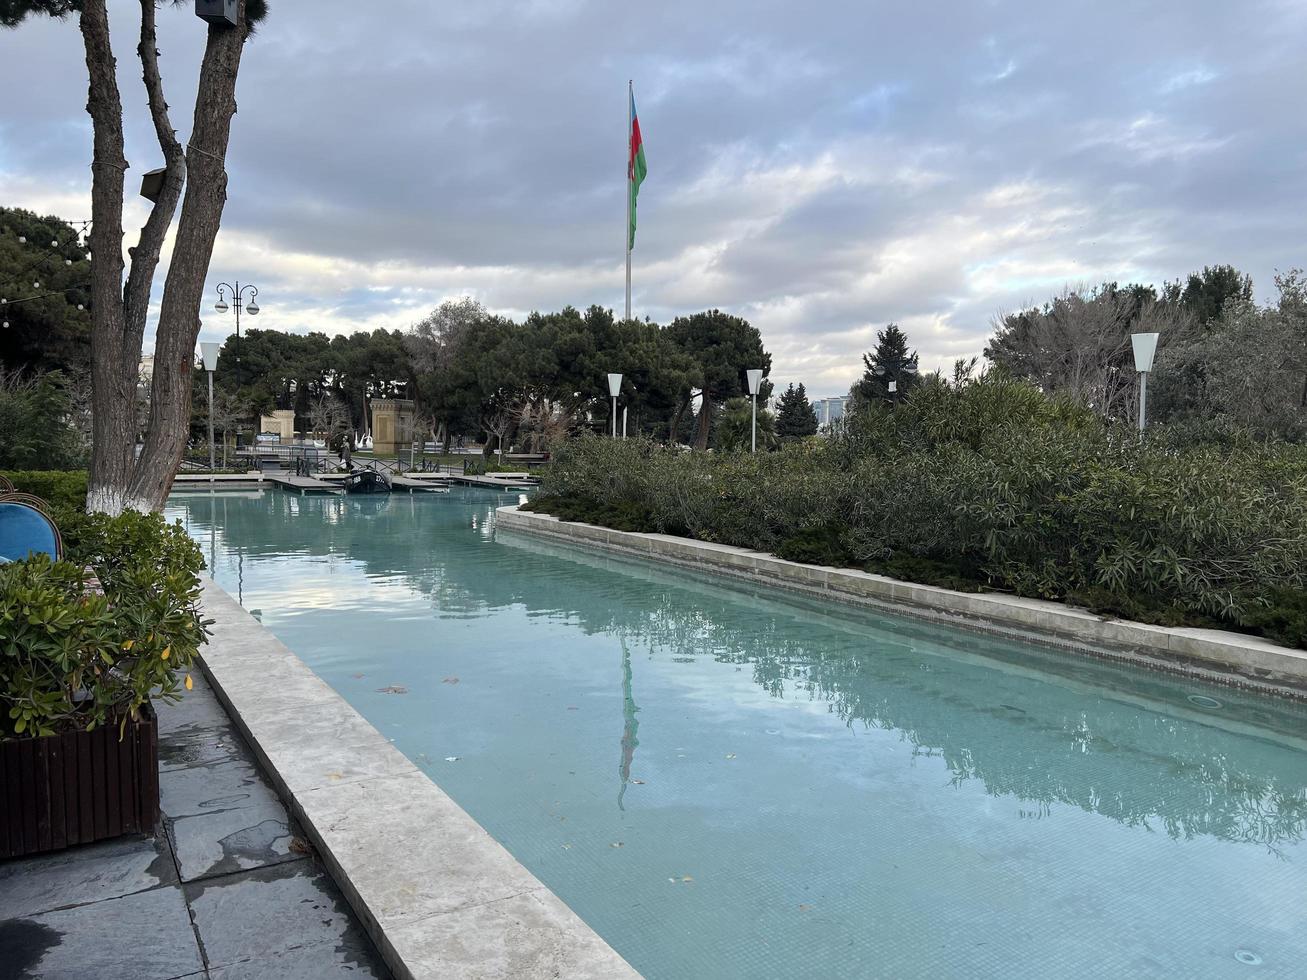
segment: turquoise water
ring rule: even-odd
[[[494,530],[494,508],[517,498],[471,489],[445,495],[354,498],[262,494],[174,495],[170,508],[211,557],[216,578],[648,978],[1307,976],[1307,712],[1303,706],[833,605],[765,596],[659,565],[632,563]]]

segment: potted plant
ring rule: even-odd
[[[0,567],[0,858],[45,851],[134,832],[153,833],[159,812],[157,726],[150,699],[175,700],[191,683],[189,671],[207,630],[199,612],[201,552],[178,525],[168,526],[160,516],[128,512],[116,518],[70,513],[59,516],[66,549],[63,561],[41,555]]]

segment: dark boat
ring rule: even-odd
[[[362,469],[350,473],[343,483],[346,492],[352,494],[375,494],[391,492],[391,483],[382,473],[369,469]]]

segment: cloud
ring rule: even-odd
[[[1303,263],[1300,209],[1307,187],[1307,127],[1296,101],[1307,82],[1307,16],[1289,0],[1230,5],[1208,0],[1164,0],[1141,9],[1122,0],[1075,0],[1038,9],[1004,0],[942,8],[832,0],[816,5],[673,0],[637,9],[590,0],[493,0],[473,5],[396,0],[381,7],[328,0],[277,6],[244,55],[229,161],[230,195],[210,278],[259,284],[262,327],[333,332],[407,326],[444,298],[467,294],[508,315],[594,302],[622,308],[626,79],[634,78],[651,173],[641,192],[634,269],[635,313],[661,321],[713,305],[751,318],[773,354],[776,381],[804,381],[816,395],[846,390],[878,328],[898,321],[931,368],[982,350],[994,311],[1043,300],[1066,284],[1175,278],[1207,263],[1231,262],[1251,273],[1264,294],[1274,268]],[[90,133],[77,25],[33,19],[0,39],[0,89],[11,94],[0,111],[0,202],[79,218],[88,216]],[[175,125],[186,135],[204,29],[187,7],[160,9],[162,65]],[[128,128],[129,189],[157,160],[133,54],[134,2],[110,0]],[[206,308],[205,338],[221,336],[231,325]],[[145,215],[132,201],[127,245]]]

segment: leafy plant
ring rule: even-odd
[[[14,486],[16,490],[40,497],[56,508],[84,509],[87,490],[87,473],[83,470],[64,471],[54,470],[12,470],[0,472],[0,476],[6,477]]]
[[[178,524],[169,525],[158,515],[129,511],[115,518],[71,512],[60,514],[66,549],[66,560],[52,561],[47,555],[0,566],[0,730],[7,735],[45,735],[68,730],[91,729],[107,723],[125,724],[150,697],[173,701],[190,682],[189,672],[209,625],[199,615],[201,552]],[[99,595],[90,590],[86,568],[92,569],[104,592]]]
[[[913,581],[961,589],[991,588],[1028,596],[1080,602],[1098,611],[1151,622],[1240,628],[1302,647],[1307,596],[1307,450],[1225,429],[1217,444],[1194,443],[1189,436],[1161,431],[1142,441],[1129,427],[1118,427],[1070,398],[1047,396],[1027,383],[992,375],[954,385],[929,375],[896,407],[862,406],[835,437],[785,445],[773,453],[699,453],[640,440],[574,439],[558,445],[535,508],[617,528],[647,529],[770,552],[798,561],[860,567]]]

